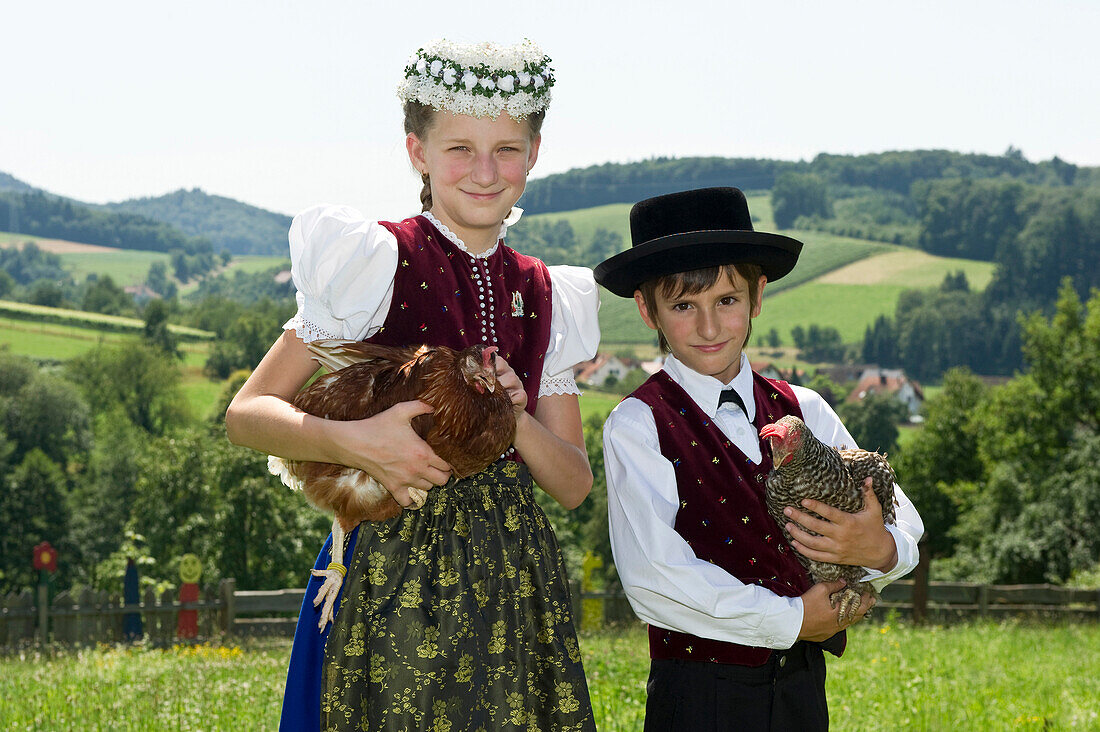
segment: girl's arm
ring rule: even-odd
[[[334,463],[362,469],[374,477],[404,506],[413,504],[407,493],[410,486],[425,489],[446,483],[450,476],[450,467],[411,429],[410,420],[417,415],[431,411],[429,406],[419,401],[405,402],[368,419],[353,421],[333,421],[310,415],[293,406],[291,400],[318,368],[304,344],[293,331],[285,331],[268,352],[230,404],[226,416],[227,435],[233,443],[290,459]]]
[[[533,418],[526,410],[527,396],[517,375],[503,359],[497,358],[498,378],[511,395],[517,418],[517,428],[514,445],[528,467],[535,483],[568,510],[580,505],[591,490],[593,479],[585,445],[577,395],[567,394],[552,395],[540,397]]]

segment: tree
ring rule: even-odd
[[[839,405],[838,410],[846,428],[861,448],[889,454],[896,449],[899,432],[897,425],[907,417],[907,408],[891,394],[868,394],[859,402],[846,402]]]
[[[929,550],[934,557],[951,556],[956,545],[949,532],[955,527],[961,496],[972,490],[972,485],[983,477],[983,467],[978,455],[978,429],[974,418],[988,394],[982,382],[964,368],[954,368],[945,373],[942,392],[924,404],[925,423],[894,465],[901,485],[917,507],[925,524]]]
[[[85,311],[114,315],[119,315],[132,310],[133,300],[123,289],[117,286],[109,275],[97,276],[89,275],[87,287],[80,308]]]
[[[104,590],[112,580],[120,579],[125,564],[124,560],[113,577],[104,577],[96,573],[103,563],[119,548],[135,497],[141,457],[148,449],[148,435],[131,423],[120,407],[96,417],[94,447],[89,457],[88,468],[80,480],[76,481],[69,498],[70,514],[70,535],[74,551],[75,579]]]
[[[175,297],[178,291],[176,284],[169,279],[165,262],[161,261],[156,261],[151,264],[146,278],[146,285],[154,292],[164,298],[169,299]]]
[[[160,299],[153,299],[146,305],[144,313],[145,322],[144,331],[145,341],[167,354],[176,358],[181,357],[175,338],[170,331],[168,325],[169,310],[164,300]]]
[[[67,547],[66,481],[64,471],[40,450],[32,449],[7,477],[4,488],[0,493],[0,590],[8,591],[33,586],[37,580],[31,562],[33,547],[44,540],[63,551],[62,562],[69,561],[64,551]]]
[[[37,372],[25,381],[11,396],[0,403],[0,423],[14,450],[13,460],[17,462],[34,449],[42,452],[49,460],[64,466],[84,453],[91,447],[91,428],[89,407],[78,388],[68,381],[52,374]]]
[[[162,434],[174,427],[184,424],[190,419],[188,404],[180,388],[181,373],[174,359],[156,348],[141,342],[131,342],[119,345],[101,345],[71,360],[66,367],[66,373],[82,390],[94,413],[101,414],[119,407],[133,424],[150,434]]]
[[[975,413],[973,429],[983,470],[981,478],[960,499],[959,519],[952,533],[958,548],[950,566],[955,575],[996,582],[1061,582],[1076,570],[1092,568],[1100,558],[1096,538],[1084,532],[1095,531],[1096,507],[1100,505],[1100,484],[1094,481],[1100,440],[1100,292],[1095,291],[1085,308],[1068,280],[1063,285],[1054,315],[1048,319],[1037,313],[1023,319],[1023,349],[1031,369],[994,391]]]
[[[778,175],[772,189],[771,198],[774,219],[777,227],[783,229],[790,228],[798,217],[802,216],[828,218],[832,217],[832,208],[828,199],[827,186],[824,179],[814,174],[789,172]]]

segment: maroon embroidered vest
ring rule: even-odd
[[[680,503],[674,527],[700,559],[714,563],[746,584],[756,584],[784,597],[800,596],[810,587],[811,580],[765,507],[765,480],[772,466],[769,444],[761,440],[761,463],[755,464],[730,441],[693,400],[665,371],[659,371],[631,395],[651,407],[655,421],[661,452],[674,466]],[[649,626],[651,658],[678,659],[756,666],[766,663],[772,650],[719,641]],[[802,416],[797,399],[786,382],[769,380],[753,372],[753,388],[757,430],[787,414]]]
[[[380,330],[366,341],[399,347],[423,343],[461,349],[479,343],[499,346],[499,353],[520,377],[528,396],[527,411],[534,413],[550,336],[552,285],[547,267],[537,258],[519,254],[500,242],[492,257],[476,258],[456,246],[423,217],[417,216],[398,223],[379,221],[397,238],[398,264],[395,275],[393,297],[386,320]]]

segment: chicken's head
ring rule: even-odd
[[[806,426],[802,420],[796,416],[786,415],[776,422],[765,426],[760,431],[760,437],[770,440],[774,465],[778,467],[789,463],[802,448]]]
[[[464,350],[458,366],[466,382],[480,394],[494,392],[499,384],[496,373],[496,353],[498,349],[496,346],[489,346],[477,345]]]

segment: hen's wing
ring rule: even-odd
[[[872,488],[881,506],[884,523],[894,524],[896,500],[894,493],[895,474],[885,456],[871,451],[855,449],[844,449],[839,452],[856,485],[861,487],[868,476],[872,477]],[[862,508],[862,496],[859,507]]]
[[[389,364],[397,366],[413,359],[420,351],[424,351],[427,347],[397,347],[380,345],[358,341],[338,339],[323,339],[307,343],[306,347],[313,354],[313,358],[330,372],[334,372],[351,365],[359,363],[372,363],[378,366]]]
[[[433,355],[436,349],[420,348],[401,348],[354,342],[323,342],[337,345],[314,349],[312,344],[307,345],[316,352],[324,353],[324,360],[318,357],[318,362],[336,365],[347,360],[351,363],[319,378],[295,397],[294,404],[307,413],[338,421],[365,419],[380,413],[401,402],[417,399],[422,386],[419,379],[422,363]],[[432,424],[431,415],[420,415],[412,421],[414,430],[422,437],[426,435]]]

